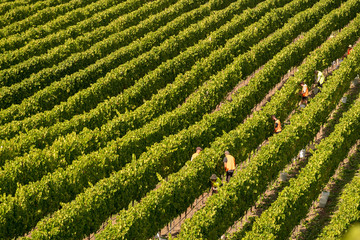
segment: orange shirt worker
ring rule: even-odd
[[[301,95],[302,99],[301,98],[301,103],[305,105],[305,106],[307,105],[309,92],[307,85],[303,82],[301,82],[300,85],[302,88],[302,89],[299,94]]]
[[[275,117],[275,115],[272,115],[272,119],[273,119],[275,123],[274,124],[274,130],[275,134],[277,134],[281,132],[282,131],[281,124],[280,120]]]
[[[231,155],[230,155],[229,151],[225,151],[225,156],[223,160],[224,164],[224,167],[226,171],[226,180],[228,183],[231,177],[232,177],[235,170],[235,166],[236,166],[235,162],[235,158]]]

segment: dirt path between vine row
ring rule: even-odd
[[[290,239],[298,239],[311,240],[316,239],[322,228],[326,226],[330,222],[332,214],[337,210],[337,205],[340,200],[340,196],[345,185],[351,181],[360,168],[360,141],[358,141],[357,145],[353,147],[349,153],[352,158],[347,158],[341,162],[336,172],[330,179],[326,186],[322,191],[326,191],[330,193],[328,200],[324,208],[320,208],[319,205],[321,194],[319,194],[318,198],[315,200],[310,208],[306,218],[302,219],[299,225],[294,228],[291,234]],[[357,154],[353,154],[356,152],[357,150]]]

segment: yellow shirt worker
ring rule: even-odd
[[[196,152],[192,155],[191,160],[191,161],[196,157],[197,157],[202,150],[202,148],[201,147],[197,147],[196,150]]]

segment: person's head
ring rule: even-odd
[[[318,74],[319,71],[317,70],[315,70],[315,74]]]
[[[202,151],[202,148],[201,147],[197,147],[196,150],[197,154],[198,153]]]
[[[229,151],[226,150],[224,153],[226,155],[230,155]]]
[[[351,44],[347,47],[352,48],[352,45]]]
[[[274,120],[276,120],[277,119],[275,115],[273,115],[270,117]]]
[[[210,178],[211,181],[216,181],[217,179],[217,178],[216,174],[212,174],[212,176]]]
[[[306,83],[302,82],[301,81],[300,86],[304,86],[304,84]]]

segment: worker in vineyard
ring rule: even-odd
[[[191,160],[191,161],[196,157],[197,157],[202,150],[202,148],[201,147],[197,147],[196,150],[196,152],[192,155]]]
[[[347,55],[349,55],[353,48],[352,45],[349,45],[347,51]]]
[[[277,119],[275,115],[272,115],[272,119],[274,120],[274,133],[277,134],[281,132],[282,131],[281,124],[281,123],[279,119]]]
[[[230,155],[229,151],[225,151],[225,156],[223,160],[224,164],[224,166],[226,173],[226,180],[228,183],[231,177],[232,177],[236,167],[235,160],[235,158],[231,155]]]
[[[210,176],[211,188],[211,195],[218,192],[218,188],[222,185],[222,183],[221,179],[216,176],[216,174],[212,174],[211,178]]]
[[[316,82],[319,88],[319,92],[321,92],[321,89],[323,84],[325,80],[325,78],[324,74],[320,71],[316,70],[315,73],[316,78]]]
[[[305,105],[305,106],[307,105],[309,92],[307,85],[303,82],[300,83],[301,88],[301,92],[300,90],[299,95],[301,95],[301,104]]]

